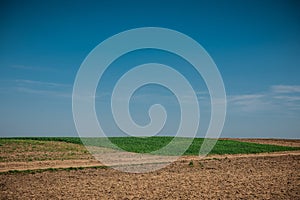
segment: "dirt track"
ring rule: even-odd
[[[300,155],[290,155],[288,156],[264,157],[232,158],[215,159],[198,161],[194,161],[194,166],[189,166],[189,161],[179,161],[164,169],[154,172],[146,174],[132,174],[120,172],[112,169],[87,169],[76,171],[67,171],[47,172],[32,174],[20,174],[0,175],[0,195],[2,199],[237,199],[241,198],[246,199],[300,199]]]
[[[0,162],[0,172],[7,172],[13,170],[21,170],[19,171],[30,170],[42,169],[53,168],[58,168],[81,167],[103,166],[104,165],[98,161],[94,159],[82,159],[80,160],[63,160],[65,161],[59,160],[38,161],[24,162]],[[238,158],[245,158],[256,157],[254,158],[263,157],[267,158],[270,157],[287,156],[291,155],[296,156],[300,156],[300,151],[288,151],[286,152],[261,153],[259,154],[244,154],[222,155],[212,155],[205,157],[201,158],[198,156],[183,156],[178,160],[179,162],[188,161],[197,161],[213,159]],[[139,161],[140,164],[146,164],[150,162],[146,160],[145,162]],[[153,161],[149,163],[156,163]],[[155,160],[159,163],[160,161]],[[127,161],[132,162],[133,161]]]

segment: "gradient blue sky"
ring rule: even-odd
[[[299,138],[300,134],[300,6],[298,1],[152,1],[1,1],[0,8],[0,136],[77,136],[72,114],[72,88],[78,68],[89,52],[102,41],[115,34],[129,29],[148,26],[170,28],[181,32],[193,38],[203,46],[215,61],[223,78],[228,98],[227,118],[221,137],[270,137]],[[192,83],[201,83],[201,79],[185,64],[178,66],[177,58],[165,52],[149,51],[141,52],[137,51],[117,60],[111,70],[112,74],[107,73],[104,77],[104,86],[99,87],[97,93],[99,97],[96,104],[99,119],[103,120],[107,130],[118,136],[118,131],[113,124],[107,102],[112,83],[123,72],[119,66],[133,67],[134,62],[154,60],[176,65],[182,72],[189,75]],[[160,99],[170,113],[164,133],[173,133],[177,127],[177,122],[179,118],[176,100],[167,90],[156,86],[148,87],[138,90],[132,104],[132,115],[141,124],[148,122],[146,113],[148,106]],[[203,83],[198,90],[204,118],[200,125],[204,131],[208,117],[209,104]]]

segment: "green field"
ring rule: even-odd
[[[257,153],[270,152],[283,151],[300,150],[300,147],[290,147],[273,145],[250,143],[246,142],[242,142],[230,140],[218,140],[216,144],[210,153],[211,154],[242,154]],[[149,153],[159,149],[167,145],[174,137],[150,137],[146,138],[130,137],[110,137],[109,140],[114,144],[120,148],[127,151],[131,152],[142,153]],[[6,142],[10,140],[16,141],[20,140],[21,141],[27,140],[28,142],[41,141],[58,141],[82,145],[82,140],[76,137],[31,137],[27,138],[4,138],[0,139],[0,149],[3,144],[6,140]],[[189,148],[185,151],[184,155],[198,155],[202,143],[204,139],[200,138],[195,138]],[[83,140],[93,146],[110,147],[103,138],[84,138]],[[178,138],[173,148],[163,154],[168,155],[177,155],[177,150],[184,141],[189,140],[186,138]]]

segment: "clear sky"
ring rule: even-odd
[[[296,1],[175,1],[108,1],[0,1],[0,136],[77,136],[72,114],[72,89],[76,74],[82,62],[92,49],[110,36],[129,29],[141,27],[163,27],[179,31],[191,37],[204,47],[216,63],[223,78],[228,100],[227,118],[221,137],[269,137],[300,138],[300,3]],[[189,74],[192,84],[201,83],[197,90],[201,109],[204,116],[199,128],[204,130],[208,121],[209,101],[204,83],[187,64],[172,54],[156,50],[146,50],[133,52],[117,60],[106,73],[102,80],[104,84],[98,88],[96,105],[98,118],[113,135],[120,135],[119,131],[113,124],[108,104],[109,94],[113,84],[121,74],[139,62],[158,61],[172,65],[184,74]],[[178,125],[179,114],[175,97],[167,89],[156,86],[150,86],[139,89],[133,99],[131,106],[133,118],[140,124],[147,123],[147,110],[152,103],[162,103],[170,114],[162,134],[172,134]]]

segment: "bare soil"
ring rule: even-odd
[[[52,172],[48,171],[40,173],[30,174],[23,173],[0,175],[0,195],[1,199],[300,199],[300,155],[283,155],[285,156],[239,157],[193,161],[192,167],[189,160],[176,162],[166,168],[153,172],[145,174],[136,174],[120,172],[112,169],[87,169],[75,171],[62,171]]]
[[[13,170],[17,170],[21,171],[30,170],[44,169],[55,168],[68,168],[72,167],[76,168],[81,167],[93,167],[104,166],[102,163],[95,159],[91,159],[57,160],[52,160],[24,162],[0,162],[0,172],[8,172]],[[210,155],[205,157],[193,156],[182,156],[177,160],[181,162],[194,161],[211,160],[224,159],[231,158],[229,159],[238,158],[263,157],[267,158],[268,157],[291,156],[300,156],[300,151],[288,151],[284,152],[261,153],[257,154],[236,154],[214,155]],[[132,160],[131,158],[127,156],[122,158],[121,160],[117,160],[110,162],[115,164],[109,166],[120,165],[125,165],[140,164],[157,164],[168,160],[168,157],[162,156],[156,158],[148,157],[144,157],[140,160],[136,160],[134,156]]]
[[[267,144],[283,146],[298,147],[300,147],[300,139],[271,139],[265,138],[267,139],[261,138],[263,139],[243,138],[223,138],[220,140],[232,140],[244,142],[248,142],[262,144]]]

